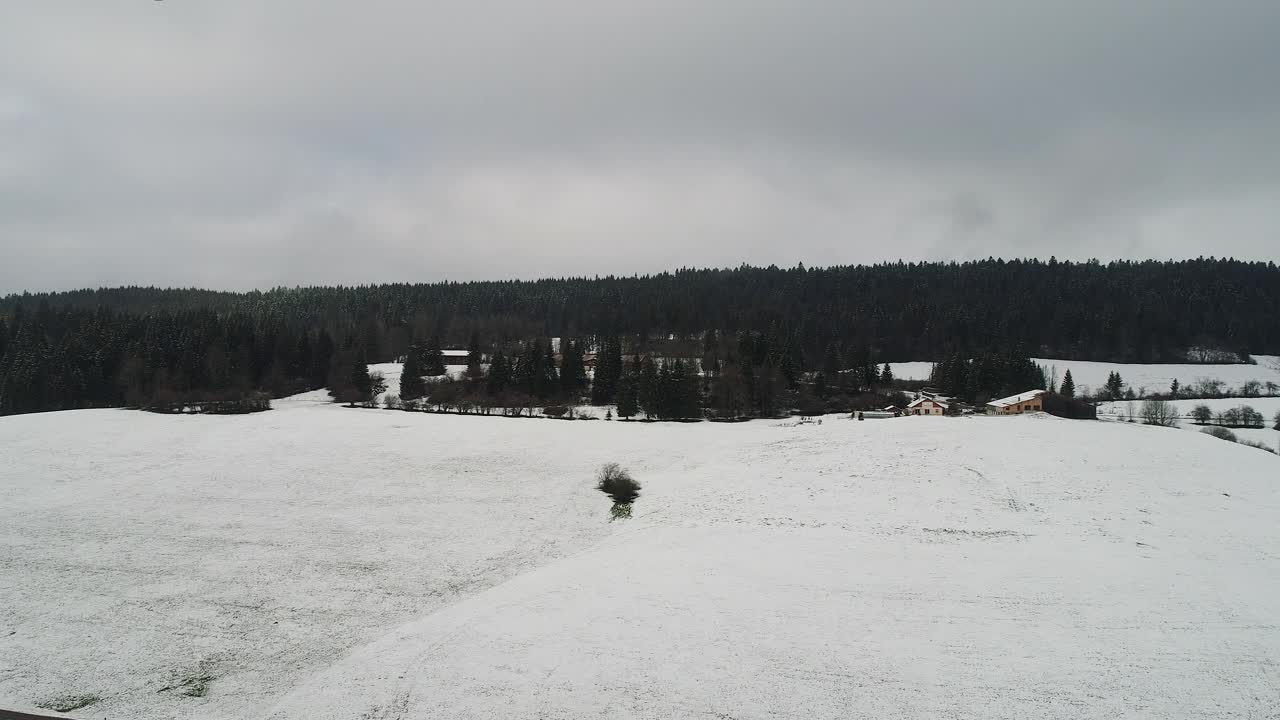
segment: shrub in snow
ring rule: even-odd
[[[1273,454],[1280,454],[1274,449],[1260,442],[1244,439],[1240,440],[1240,444],[1255,448],[1260,449]]]
[[[100,701],[100,697],[94,694],[72,695],[58,697],[36,703],[37,707],[61,713],[67,713],[87,707]]]
[[[1258,428],[1263,428],[1265,421],[1264,415],[1250,406],[1245,405],[1239,408],[1241,424],[1247,427]]]
[[[401,409],[401,401],[399,396],[395,394],[388,394],[384,399],[384,407],[387,409]]]
[[[1169,427],[1178,426],[1178,420],[1175,407],[1164,400],[1150,399],[1143,403],[1141,413],[1144,424]]]
[[[546,416],[556,418],[562,418],[569,410],[564,406],[549,406],[544,408],[542,412]]]
[[[370,391],[371,398],[381,394],[387,390],[387,383],[383,374],[379,371],[374,371],[369,373]]]
[[[616,463],[609,463],[601,467],[597,475],[597,488],[611,497],[615,505],[612,512],[615,518],[622,516],[630,517],[630,504],[639,496],[641,485],[631,477],[628,472]]]
[[[1213,418],[1213,412],[1207,405],[1201,404],[1197,404],[1191,412],[1191,416],[1196,424],[1207,425]]]
[[[1205,433],[1221,439],[1233,442],[1238,442],[1238,438],[1234,433],[1227,429],[1222,427],[1210,427],[1202,430]]]

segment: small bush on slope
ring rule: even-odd
[[[1179,425],[1175,407],[1164,400],[1150,399],[1143,403],[1141,414],[1145,424],[1158,426],[1173,427]]]
[[[629,505],[639,496],[641,485],[631,477],[628,472],[616,463],[608,463],[599,470],[597,477],[598,481],[597,488],[610,496],[616,505]]]
[[[92,694],[87,694],[83,695],[74,695],[64,696],[37,703],[38,708],[51,710],[61,713],[65,713],[84,708],[99,702],[99,696]]]
[[[1245,439],[1239,441],[1240,444],[1255,448],[1260,449],[1273,454],[1279,454],[1276,449],[1270,447],[1261,442]]]
[[[1222,427],[1209,427],[1200,431],[1218,438],[1232,442],[1238,442],[1238,438],[1234,433],[1227,429]]]

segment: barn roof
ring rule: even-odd
[[[945,408],[949,407],[949,402],[938,398],[922,397],[911,402],[906,408],[910,408],[918,406],[925,402],[931,402],[941,407]]]
[[[1002,408],[1028,401],[1045,393],[1047,391],[1038,389],[988,402],[988,405],[993,407]]]

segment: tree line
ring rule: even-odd
[[[641,382],[645,356],[676,356],[686,376],[697,375],[702,406],[723,414],[768,414],[789,403],[827,404],[892,387],[879,376],[884,362],[940,358],[1003,358],[945,370],[946,387],[971,395],[1025,389],[1020,369],[1000,365],[1015,355],[1132,362],[1184,361],[1189,347],[1280,354],[1280,273],[1275,264],[1209,259],[1170,262],[1080,263],[1032,260],[891,264],[825,268],[686,270],[649,276],[277,289],[244,293],[133,288],[13,295],[0,299],[0,414],[124,405],[164,407],[183,402],[232,400],[260,392],[276,396],[319,387],[357,391],[355,365],[394,360],[435,362],[429,347],[473,348],[492,361],[486,393],[519,392],[538,397],[583,391],[599,403]],[[582,372],[549,364],[546,338],[571,338],[569,348],[596,354],[595,382],[586,388]],[[654,413],[678,413],[679,403]]]

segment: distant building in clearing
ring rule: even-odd
[[[909,403],[905,411],[909,415],[945,415],[950,406],[950,403],[937,397],[921,397]]]
[[[1027,412],[1038,412],[1044,410],[1044,401],[1045,390],[1034,390],[992,401],[987,404],[990,412],[1003,415],[1020,414]]]
[[[1010,415],[1041,411],[1054,416],[1071,419],[1097,419],[1097,409],[1093,404],[1077,398],[1070,398],[1043,390],[1033,390],[988,403],[987,410],[993,414]]]
[[[468,365],[468,361],[469,351],[464,349],[442,349],[443,363],[447,366],[464,366]]]

